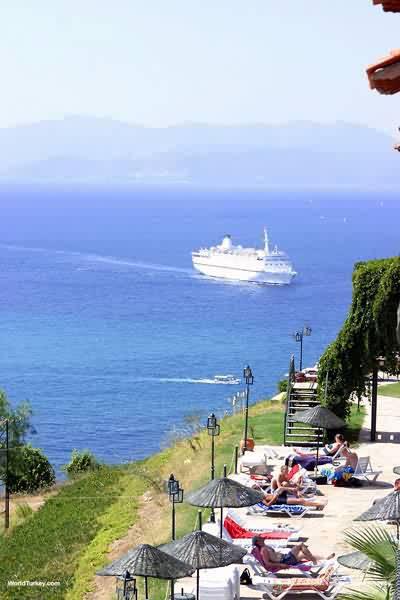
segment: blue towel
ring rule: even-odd
[[[263,503],[259,503],[256,505],[260,508],[261,508],[267,512],[280,512],[284,510],[293,514],[301,514],[305,509],[306,508],[302,505],[289,505],[285,504],[273,505],[268,507],[264,504]]]

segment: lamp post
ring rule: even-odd
[[[5,529],[9,529],[9,506],[10,500],[9,485],[8,480],[9,482],[9,419],[0,419],[0,424],[5,426],[5,480],[4,479],[5,486],[5,518],[4,525]]]
[[[168,481],[168,489],[169,499],[172,504],[172,540],[175,540],[175,503],[183,503],[183,498],[184,490],[180,486],[179,480],[175,479],[174,475],[171,474]],[[171,580],[171,598],[174,598],[174,582],[175,581]]]
[[[214,413],[211,413],[207,420],[207,427],[208,435],[211,436],[211,480],[214,480],[215,476],[215,437],[220,435],[220,426],[217,421],[217,418]]]
[[[210,479],[213,480],[215,479],[215,437],[220,435],[220,426],[214,413],[211,413],[207,420],[207,427],[208,435],[211,436],[211,466]],[[210,517],[210,521],[215,524],[215,515],[214,510],[212,507]]]
[[[253,385],[254,379],[251,368],[248,364],[244,369],[243,373],[243,377],[245,381],[246,387],[246,396],[245,417],[244,440],[243,454],[245,454],[247,447],[248,423],[248,415],[249,395],[249,391],[250,385]]]
[[[174,475],[171,474],[168,481],[168,489],[169,499],[172,504],[172,540],[175,540],[175,504],[183,502],[183,490],[180,486],[179,480],[175,479]]]
[[[132,577],[128,571],[126,571],[123,576],[117,578],[116,590],[117,600],[137,600],[138,596],[138,592],[136,584],[136,579]]]
[[[303,355],[303,338],[311,335],[312,331],[311,327],[305,326],[301,329],[303,330],[297,331],[294,335],[294,337],[295,341],[300,343],[300,359],[299,370],[302,371]]]

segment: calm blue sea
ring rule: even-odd
[[[340,328],[351,300],[351,272],[356,261],[399,254],[400,200],[393,194],[350,192],[318,192],[150,188],[40,187],[1,187],[0,193],[0,384],[14,404],[27,398],[33,407],[36,432],[31,441],[43,449],[57,468],[67,461],[72,449],[89,448],[104,461],[119,462],[140,458],[160,448],[170,430],[188,414],[229,409],[228,399],[239,387],[189,382],[229,373],[241,375],[243,366],[249,362],[255,374],[252,400],[274,393],[277,381],[287,372],[290,353],[300,349],[290,334],[304,324],[312,326],[312,336],[305,340],[305,363],[312,365]],[[263,287],[252,284],[225,283],[204,278],[192,272],[190,251],[200,246],[218,243],[224,233],[231,233],[238,244],[261,245],[262,227],[267,224],[272,240],[289,253],[300,276],[289,287]]]

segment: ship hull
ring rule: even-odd
[[[271,271],[265,269],[262,261],[254,265],[245,264],[231,265],[226,260],[218,262],[214,260],[212,262],[205,257],[192,255],[192,259],[194,268],[199,272],[209,277],[228,280],[254,282],[272,285],[286,285],[290,284],[296,274],[294,271]]]

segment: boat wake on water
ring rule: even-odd
[[[32,247],[19,245],[1,244],[0,247],[12,251],[18,251],[47,253],[70,258],[74,263],[79,262],[76,270],[91,270],[93,265],[100,264],[115,266],[128,267],[141,270],[174,273],[190,276],[194,275],[193,270],[189,268],[185,268],[142,261],[138,261],[110,256],[104,256],[95,254],[76,251],[61,250],[38,247]]]
[[[236,385],[240,384],[240,379],[230,375],[224,376],[218,376],[218,375],[213,378],[175,378],[171,377],[153,378],[140,378],[135,381],[140,382],[147,382],[172,383],[195,384],[222,385]]]

